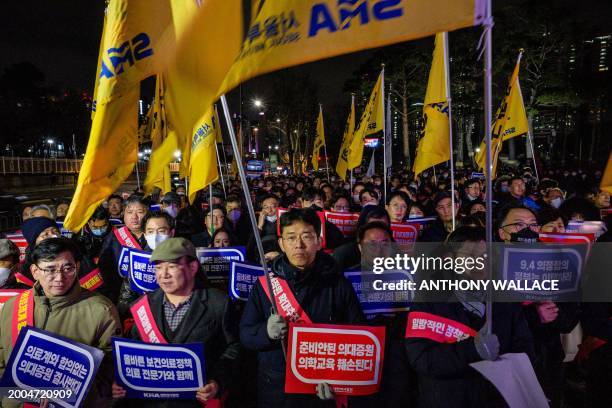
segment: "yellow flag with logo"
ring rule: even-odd
[[[190,202],[194,202],[197,192],[217,180],[219,176],[217,165],[216,142],[218,132],[220,132],[219,125],[216,119],[215,111],[212,104],[206,112],[201,126],[195,131],[190,150],[191,154],[189,170],[189,190],[188,194]]]
[[[450,160],[450,135],[446,81],[446,54],[445,47],[447,46],[444,33],[437,33],[435,39],[435,46],[429,76],[423,111],[424,127],[417,148],[413,169],[415,177],[427,169],[443,162]]]
[[[99,58],[99,66],[94,93],[95,97],[95,108],[89,140],[83,164],[80,170],[76,190],[64,223],[65,227],[73,231],[79,231],[98,206],[110,195],[116,191],[131,173],[137,160],[138,146],[137,121],[140,81],[163,67],[174,40],[167,32],[170,19],[169,5],[165,2],[139,2],[124,0],[111,0],[107,8]]]
[[[348,158],[348,168],[353,169],[361,165],[363,157],[365,138],[369,135],[383,131],[384,127],[384,68],[380,74],[371,94],[368,102],[361,117],[359,125],[356,130],[351,142]]]
[[[354,95],[351,102],[351,110],[346,124],[341,147],[339,153],[339,157],[336,166],[336,172],[342,179],[346,181],[346,179],[348,168],[348,159],[350,152],[350,146],[354,135],[355,123],[355,112]]]
[[[413,0],[407,1],[389,0],[351,1],[325,0],[314,1],[296,0],[264,1],[254,21],[250,23],[238,57],[224,81],[219,93],[224,93],[245,81],[258,75],[284,68],[357,51],[425,37],[437,33],[480,24],[484,16],[484,2],[477,0]]]
[[[150,125],[151,131],[152,152],[144,185],[146,195],[150,194],[155,186],[159,188],[163,194],[171,190],[170,172],[168,163],[172,160],[177,144],[175,131],[169,132],[165,108],[165,88],[162,74],[158,74],[156,78],[156,90],[154,102],[152,109],[151,121]]]
[[[600,189],[609,193],[612,194],[612,151],[609,155],[608,161],[605,169],[603,175],[602,180],[600,185]]]
[[[316,131],[316,136],[314,142],[313,150],[312,155],[312,163],[314,171],[318,171],[319,167],[319,161],[320,149],[325,146],[325,138],[323,116],[322,111],[322,107],[320,106],[319,116],[318,117]]]
[[[524,105],[520,86],[519,77],[520,63],[522,56],[522,50],[520,52],[505,95],[501,105],[496,113],[492,129],[492,170],[493,177],[495,177],[499,153],[500,153],[503,147],[503,142],[509,139],[520,136],[527,135],[529,131],[528,119]],[[483,140],[475,157],[478,167],[486,172],[486,149],[485,140]]]

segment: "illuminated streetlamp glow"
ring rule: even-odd
[[[263,102],[259,99],[255,99],[253,103],[255,107],[261,107],[263,104]]]

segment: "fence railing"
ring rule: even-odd
[[[79,160],[64,158],[40,158],[12,157],[0,156],[0,171],[3,175],[10,174],[77,174],[81,169],[83,160]],[[139,172],[145,173],[147,168],[147,163],[139,162],[138,167]],[[134,172],[137,170],[135,166]]]

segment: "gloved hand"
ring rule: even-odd
[[[480,356],[483,360],[496,360],[499,354],[499,350],[500,346],[498,338],[495,334],[487,334],[485,328],[482,328],[477,334],[474,339],[474,343],[477,351]]]
[[[324,382],[317,384],[316,390],[316,394],[319,399],[324,400],[331,400],[335,397],[333,392],[329,384],[328,384]]]
[[[267,324],[267,333],[270,339],[276,340],[286,335],[288,331],[288,326],[286,322],[283,317],[277,314],[271,314],[268,319]]]

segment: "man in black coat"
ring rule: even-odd
[[[155,292],[147,294],[132,306],[132,313],[136,319],[130,337],[137,340],[149,342],[148,333],[138,319],[139,308],[143,307],[145,299],[155,324],[168,343],[177,344],[204,343],[205,371],[209,382],[197,391],[196,400],[173,400],[147,401],[146,407],[186,407],[198,408],[202,406],[200,402],[221,398],[237,374],[235,369],[240,353],[241,347],[238,336],[237,320],[230,298],[218,289],[208,288],[203,277],[193,244],[184,238],[170,238],[160,244],[152,253],[151,261],[155,266],[156,278],[160,286]],[[124,398],[125,389],[113,383],[113,398]]]
[[[320,231],[321,223],[315,212],[310,209],[293,209],[281,216],[281,235],[279,242],[283,255],[275,259],[272,264],[272,276],[285,282],[312,323],[353,324],[362,321],[364,317],[357,297],[350,282],[340,274],[332,257],[321,251]],[[334,406],[333,402],[319,400],[313,395],[284,394],[285,364],[281,343],[288,330],[287,322],[281,315],[271,314],[272,303],[258,280],[251,293],[240,323],[240,338],[244,346],[258,352],[258,407],[274,408],[287,407],[295,408],[302,407]],[[319,384],[318,391],[327,385]]]

